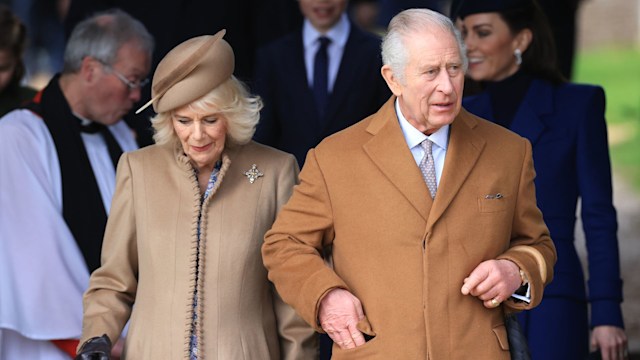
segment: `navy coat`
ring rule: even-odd
[[[312,90],[308,83],[304,61],[304,49],[301,29],[264,46],[258,50],[254,91],[263,98],[264,106],[254,140],[293,154],[302,166],[309,149],[316,146],[323,138],[349,126],[376,112],[389,98],[391,93],[381,75],[380,39],[374,35],[366,33],[351,24],[351,28],[328,105],[324,121],[319,120]]]
[[[545,288],[545,298],[540,306],[522,317],[535,358],[536,333],[549,338],[561,339],[561,348],[570,348],[574,343],[585,356],[589,330],[587,324],[586,303],[591,304],[591,326],[606,325],[623,326],[620,304],[622,300],[622,285],[619,262],[616,212],[612,203],[611,170],[604,113],[605,107],[605,96],[602,87],[566,83],[556,86],[541,80],[533,80],[509,128],[529,140],[533,147],[534,164],[537,176],[535,181],[537,200],[557,250],[558,260],[555,266],[553,282]],[[582,268],[574,243],[574,233],[578,200],[581,200],[581,217],[587,245],[589,278],[587,291]],[[463,105],[469,112],[493,121],[493,111],[490,96],[487,92],[464,98]],[[572,330],[562,334],[555,334],[550,325],[535,321],[536,310],[543,316],[562,317]],[[573,320],[568,314],[572,309],[561,308],[563,302],[556,299],[570,299],[563,304],[583,304],[576,308],[585,310]],[[571,358],[584,358],[577,357],[578,352],[573,352]],[[548,341],[543,347],[553,349]],[[554,354],[547,354],[544,358],[551,359]]]

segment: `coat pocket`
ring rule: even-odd
[[[508,351],[509,349],[509,345],[507,333],[506,328],[504,324],[500,324],[500,325],[494,327],[492,330],[494,333],[502,350]]]
[[[508,208],[509,200],[506,194],[500,193],[493,193],[484,195],[478,198],[478,204],[479,212],[484,213],[488,213],[505,211]]]

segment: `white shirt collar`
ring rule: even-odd
[[[399,101],[396,97],[395,104],[395,108],[399,123],[407,144],[410,149],[418,145],[427,138],[438,146],[446,151],[448,144],[450,125],[445,125],[429,136],[426,135],[409,123],[402,113],[399,105]]]
[[[309,47],[314,45],[319,36],[327,36],[331,41],[332,45],[337,45],[342,48],[346,44],[350,30],[350,24],[346,13],[343,13],[339,21],[330,29],[325,34],[321,33],[313,27],[308,19],[304,20],[302,33],[303,37],[303,44],[305,49],[309,49]]]

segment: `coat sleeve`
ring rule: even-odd
[[[623,320],[620,304],[622,300],[622,281],[620,275],[620,266],[617,233],[617,220],[612,198],[611,168],[608,148],[606,123],[604,118],[605,98],[603,88],[595,87],[590,93],[590,97],[583,103],[588,104],[582,117],[578,131],[576,155],[577,159],[578,188],[581,199],[581,216],[588,252],[588,270],[589,276],[588,285],[591,308],[591,326],[608,325],[623,327]]]
[[[523,139],[524,146],[523,159],[513,221],[511,239],[509,248],[497,259],[506,259],[515,262],[525,273],[529,281],[531,293],[531,303],[516,302],[512,298],[505,302],[506,307],[517,310],[529,309],[538,305],[542,301],[544,287],[553,279],[553,268],[557,259],[555,247],[550,237],[548,229],[544,222],[541,212],[537,206],[534,181],[535,173],[533,164],[531,143]]]
[[[348,289],[343,280],[331,269],[326,265],[321,255],[323,246],[330,245],[333,238],[333,222],[329,194],[315,155],[315,150],[310,150],[300,177],[300,184],[295,187],[291,198],[280,212],[271,230],[266,233],[262,250],[264,263],[269,273],[269,277],[286,303],[292,305],[305,321],[318,331],[322,331],[317,322],[317,317],[319,302],[328,291],[334,288]]]
[[[116,188],[109,217],[106,228],[101,257],[101,267],[94,271],[90,279],[89,287],[84,296],[83,302],[84,310],[81,344],[90,338],[107,334],[113,344],[118,339],[126,323],[130,316],[137,288],[138,260],[136,233],[136,221],[134,208],[135,196],[133,189],[133,177],[129,154],[125,153],[121,158],[118,165],[116,180]]]
[[[307,359],[312,360],[318,358],[318,348],[317,337],[313,328],[308,325],[302,318],[298,316],[293,308],[284,302],[275,289],[272,289],[273,295],[274,310],[277,318],[281,355],[281,359],[288,360],[303,360]],[[288,156],[286,165],[282,167],[278,180],[277,193],[278,212],[290,197],[294,186],[297,182],[299,170],[296,160],[293,156]]]

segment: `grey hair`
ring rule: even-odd
[[[84,57],[92,57],[105,64],[112,65],[116,60],[120,48],[128,42],[135,41],[140,48],[148,53],[150,59],[154,48],[154,39],[142,23],[120,9],[112,9],[96,14],[78,23],[73,30],[65,48],[63,73],[76,73],[80,68]]]
[[[466,49],[460,33],[449,18],[435,11],[427,9],[409,9],[399,13],[393,17],[389,25],[387,34],[384,37],[381,45],[383,64],[390,66],[394,74],[400,82],[404,83],[405,79],[405,70],[408,60],[408,54],[403,39],[410,34],[429,29],[434,26],[453,35],[458,46],[464,72],[466,72],[468,65],[468,60],[466,54]]]
[[[205,113],[219,112],[226,118],[227,132],[227,140],[230,146],[247,144],[251,139],[255,131],[263,104],[261,98],[250,94],[245,84],[233,76],[232,77],[189,105],[192,109]],[[174,109],[158,114],[150,120],[155,131],[154,138],[156,144],[180,143],[173,128],[172,117]]]

